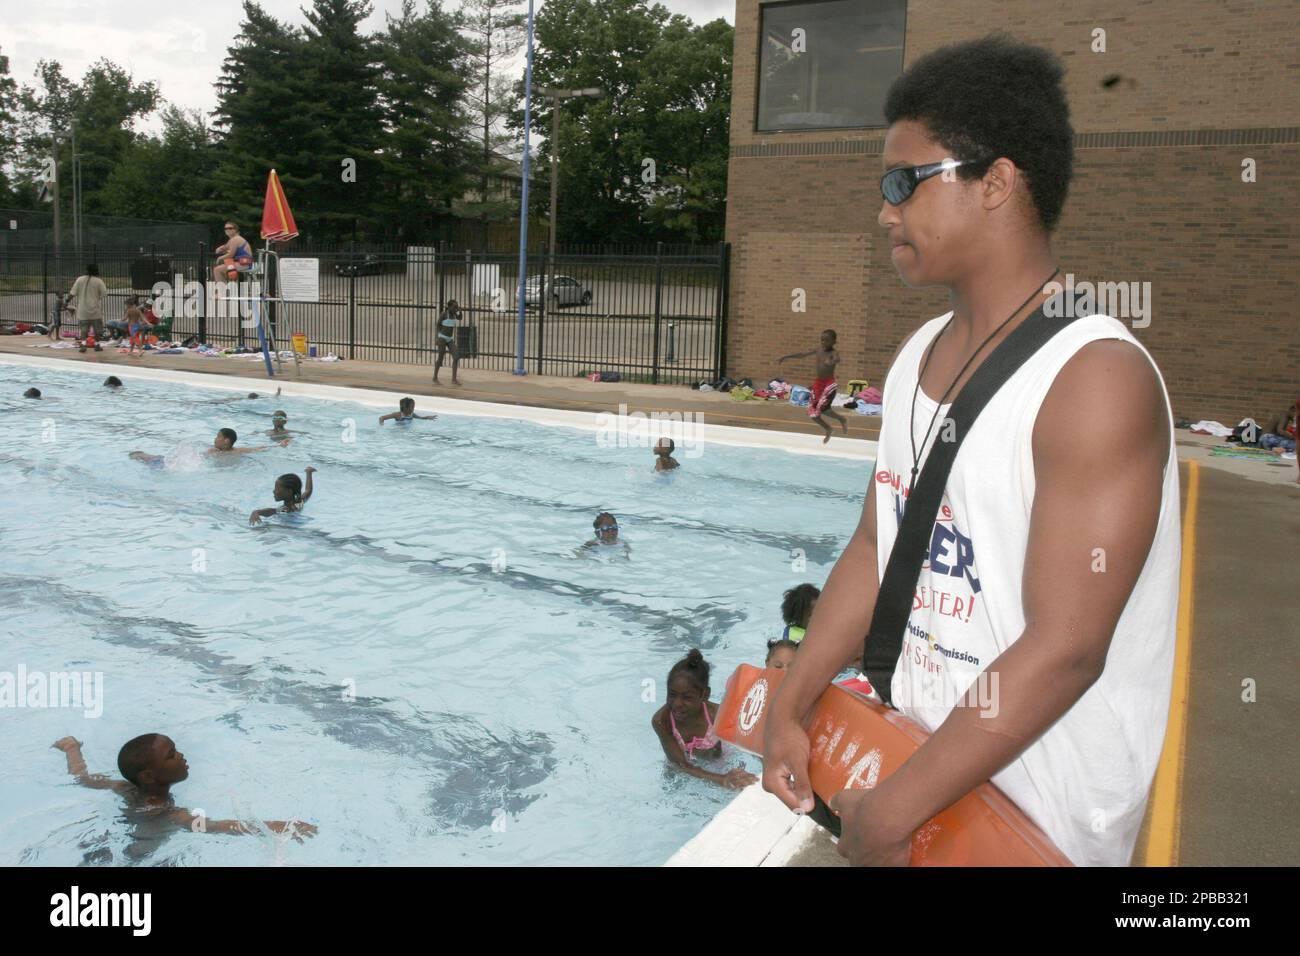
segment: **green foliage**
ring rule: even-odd
[[[379,82],[386,130],[382,155],[381,188],[373,206],[389,225],[385,237],[424,235],[431,216],[447,210],[464,191],[473,154],[471,121],[463,104],[468,85],[464,74],[470,45],[457,31],[455,21],[433,0],[428,0],[425,12],[417,14],[413,0],[404,0],[400,16],[388,19],[386,30],[377,38],[382,68]]]
[[[258,231],[268,170],[277,169],[302,232],[313,239],[428,240],[448,213],[478,220],[483,229],[518,215],[518,202],[500,194],[500,182],[518,178],[523,91],[517,68],[525,37],[521,0],[467,0],[453,13],[438,0],[405,0],[377,34],[363,34],[360,23],[372,12],[372,0],[310,0],[301,29],[274,18],[255,0],[243,0],[241,22],[215,83],[219,102],[211,118],[160,101],[158,89],[102,58],[75,81],[54,61],[40,61],[32,87],[17,85],[0,53],[0,205],[34,206],[44,164],[57,151],[64,222],[72,197],[70,133],[75,126],[82,175],[84,212],[153,219],[238,221],[251,239]],[[549,208],[552,101],[535,93],[540,87],[602,88],[601,99],[574,98],[560,105],[560,240],[571,243],[721,240],[725,214],[732,29],[721,20],[699,26],[647,0],[549,0],[537,16],[534,76],[534,175],[530,211],[545,217]],[[143,135],[135,127],[162,106],[162,134]]]
[[[599,101],[580,98],[562,102],[558,240],[562,242],[624,242],[655,239],[710,242],[722,239],[725,208],[729,123],[732,28],[721,20],[700,26],[645,0],[549,0],[536,20],[537,48],[534,65],[534,87],[601,88],[605,94]],[[543,138],[543,169],[549,177],[551,101],[534,97],[535,132]]]

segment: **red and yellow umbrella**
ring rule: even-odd
[[[274,169],[269,172],[260,232],[262,239],[277,242],[283,242],[298,236],[298,230],[276,171]]]

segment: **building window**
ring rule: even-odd
[[[788,3],[761,5],[757,131],[884,127],[883,104],[889,86],[902,71],[906,0],[798,0]]]

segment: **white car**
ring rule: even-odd
[[[549,304],[553,307],[568,305],[589,305],[592,301],[592,293],[577,280],[569,276],[556,275],[551,281],[545,281],[540,277],[535,277],[525,280],[525,302],[529,305],[540,305],[544,295],[549,300]]]

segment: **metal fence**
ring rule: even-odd
[[[200,224],[89,214],[82,214],[80,236],[76,234],[71,215],[65,209],[62,219],[61,248],[70,255],[76,250],[84,251],[92,247],[132,250],[141,253],[158,244],[193,249],[212,232],[211,227]],[[53,212],[49,209],[23,210],[0,207],[0,255],[15,254],[54,246]]]
[[[663,243],[639,248],[564,247],[527,256],[524,367],[528,373],[563,376],[615,370],[631,382],[678,383],[717,378],[724,364],[729,246],[671,246]],[[282,259],[317,259],[319,264],[319,295],[316,301],[275,303],[268,311],[276,341],[285,348],[292,333],[303,333],[319,351],[353,359],[433,364],[436,323],[443,306],[455,299],[467,330],[460,332],[461,367],[513,371],[516,361],[519,256],[510,252],[483,252],[440,246],[379,247],[347,244],[298,248],[292,242],[280,252]],[[95,262],[111,293],[106,319],[120,314],[128,295],[144,293],[162,281],[184,294],[173,323],[173,339],[197,338],[218,345],[256,343],[256,332],[245,329],[236,303],[221,298],[231,287],[212,278],[213,255],[202,244],[184,251],[155,247],[146,254],[90,248],[81,260],[49,251],[0,253],[0,323],[46,322],[57,293],[66,292],[88,262]],[[239,295],[255,294],[248,280],[241,280]],[[273,296],[275,276],[266,283]]]

